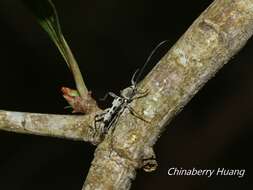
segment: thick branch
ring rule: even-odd
[[[146,152],[152,152],[147,150],[151,149],[165,127],[169,122],[182,108],[219,69],[234,55],[242,48],[253,33],[253,0],[216,0],[212,4],[193,24],[174,46],[156,66],[141,84],[141,88],[150,90],[147,97],[134,101],[131,106],[146,119],[151,123],[144,122],[130,114],[128,110],[125,111],[118,121],[113,135],[108,134],[106,138],[97,148],[94,159],[85,183],[83,189],[88,190],[125,190],[130,188],[132,179],[134,179],[136,174],[135,170],[142,165],[142,160]]]
[[[96,135],[93,128],[94,114],[85,116],[56,115],[52,114],[44,114],[28,113],[16,112],[4,111],[0,111],[0,129],[2,130],[21,133],[32,134],[46,136],[50,136],[70,139],[75,140],[82,140],[96,144],[100,141],[98,132]]]

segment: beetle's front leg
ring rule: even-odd
[[[118,97],[115,93],[111,92],[107,92],[103,98],[100,98],[100,100],[104,101],[110,96],[114,98],[118,98],[119,96]]]
[[[137,89],[136,94],[133,98],[133,99],[137,99],[147,96],[149,94],[149,90],[147,89],[144,91],[138,90]]]

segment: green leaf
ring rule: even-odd
[[[47,32],[49,36],[57,47],[66,62],[72,73],[74,77],[76,85],[76,87],[81,96],[85,96],[86,95],[88,91],[84,83],[80,70],[76,61],[63,35],[61,29],[57,12],[55,7],[52,1],[50,0],[22,0],[26,6],[30,9],[43,29]]]

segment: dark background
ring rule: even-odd
[[[252,172],[252,129],[253,119],[252,115],[253,107],[253,64],[253,41],[249,40],[245,48],[228,63],[192,100],[172,122],[155,146],[159,166],[156,172],[150,173],[139,171],[136,179],[133,183],[132,189],[143,189],[147,190],[158,189],[196,190],[204,189],[215,190],[227,189],[236,190],[240,189],[245,190],[253,189]],[[160,0],[109,0],[105,1],[93,0],[75,0],[69,1],[55,0],[64,33],[78,61],[86,83],[96,98],[101,97],[108,91],[116,92],[129,85],[131,76],[136,69],[142,65],[154,46],[165,39],[170,40],[160,51],[150,64],[150,68],[161,55],[171,47],[197,17],[212,1],[208,0],[187,1],[183,0],[170,1]],[[65,86],[74,87],[72,77],[59,53],[31,15],[18,0],[0,0],[0,11],[0,109],[18,111],[67,114],[71,111],[62,109],[68,104],[61,98],[60,87]],[[89,168],[90,163],[93,157],[94,147],[83,142],[75,142],[59,139],[10,133],[0,131],[0,189],[17,190],[43,189],[52,190],[80,190]],[[246,169],[246,175],[243,179],[235,176],[225,177],[198,177],[168,176],[167,171],[170,167],[197,168],[203,169],[208,168],[218,169],[217,167]]]

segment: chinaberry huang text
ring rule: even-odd
[[[239,178],[240,178],[244,177],[245,173],[245,169],[228,169],[224,168],[210,169],[198,169],[194,168],[188,169],[173,167],[172,167],[168,169],[168,175],[171,176],[206,176],[209,178],[213,176],[235,176]]]

